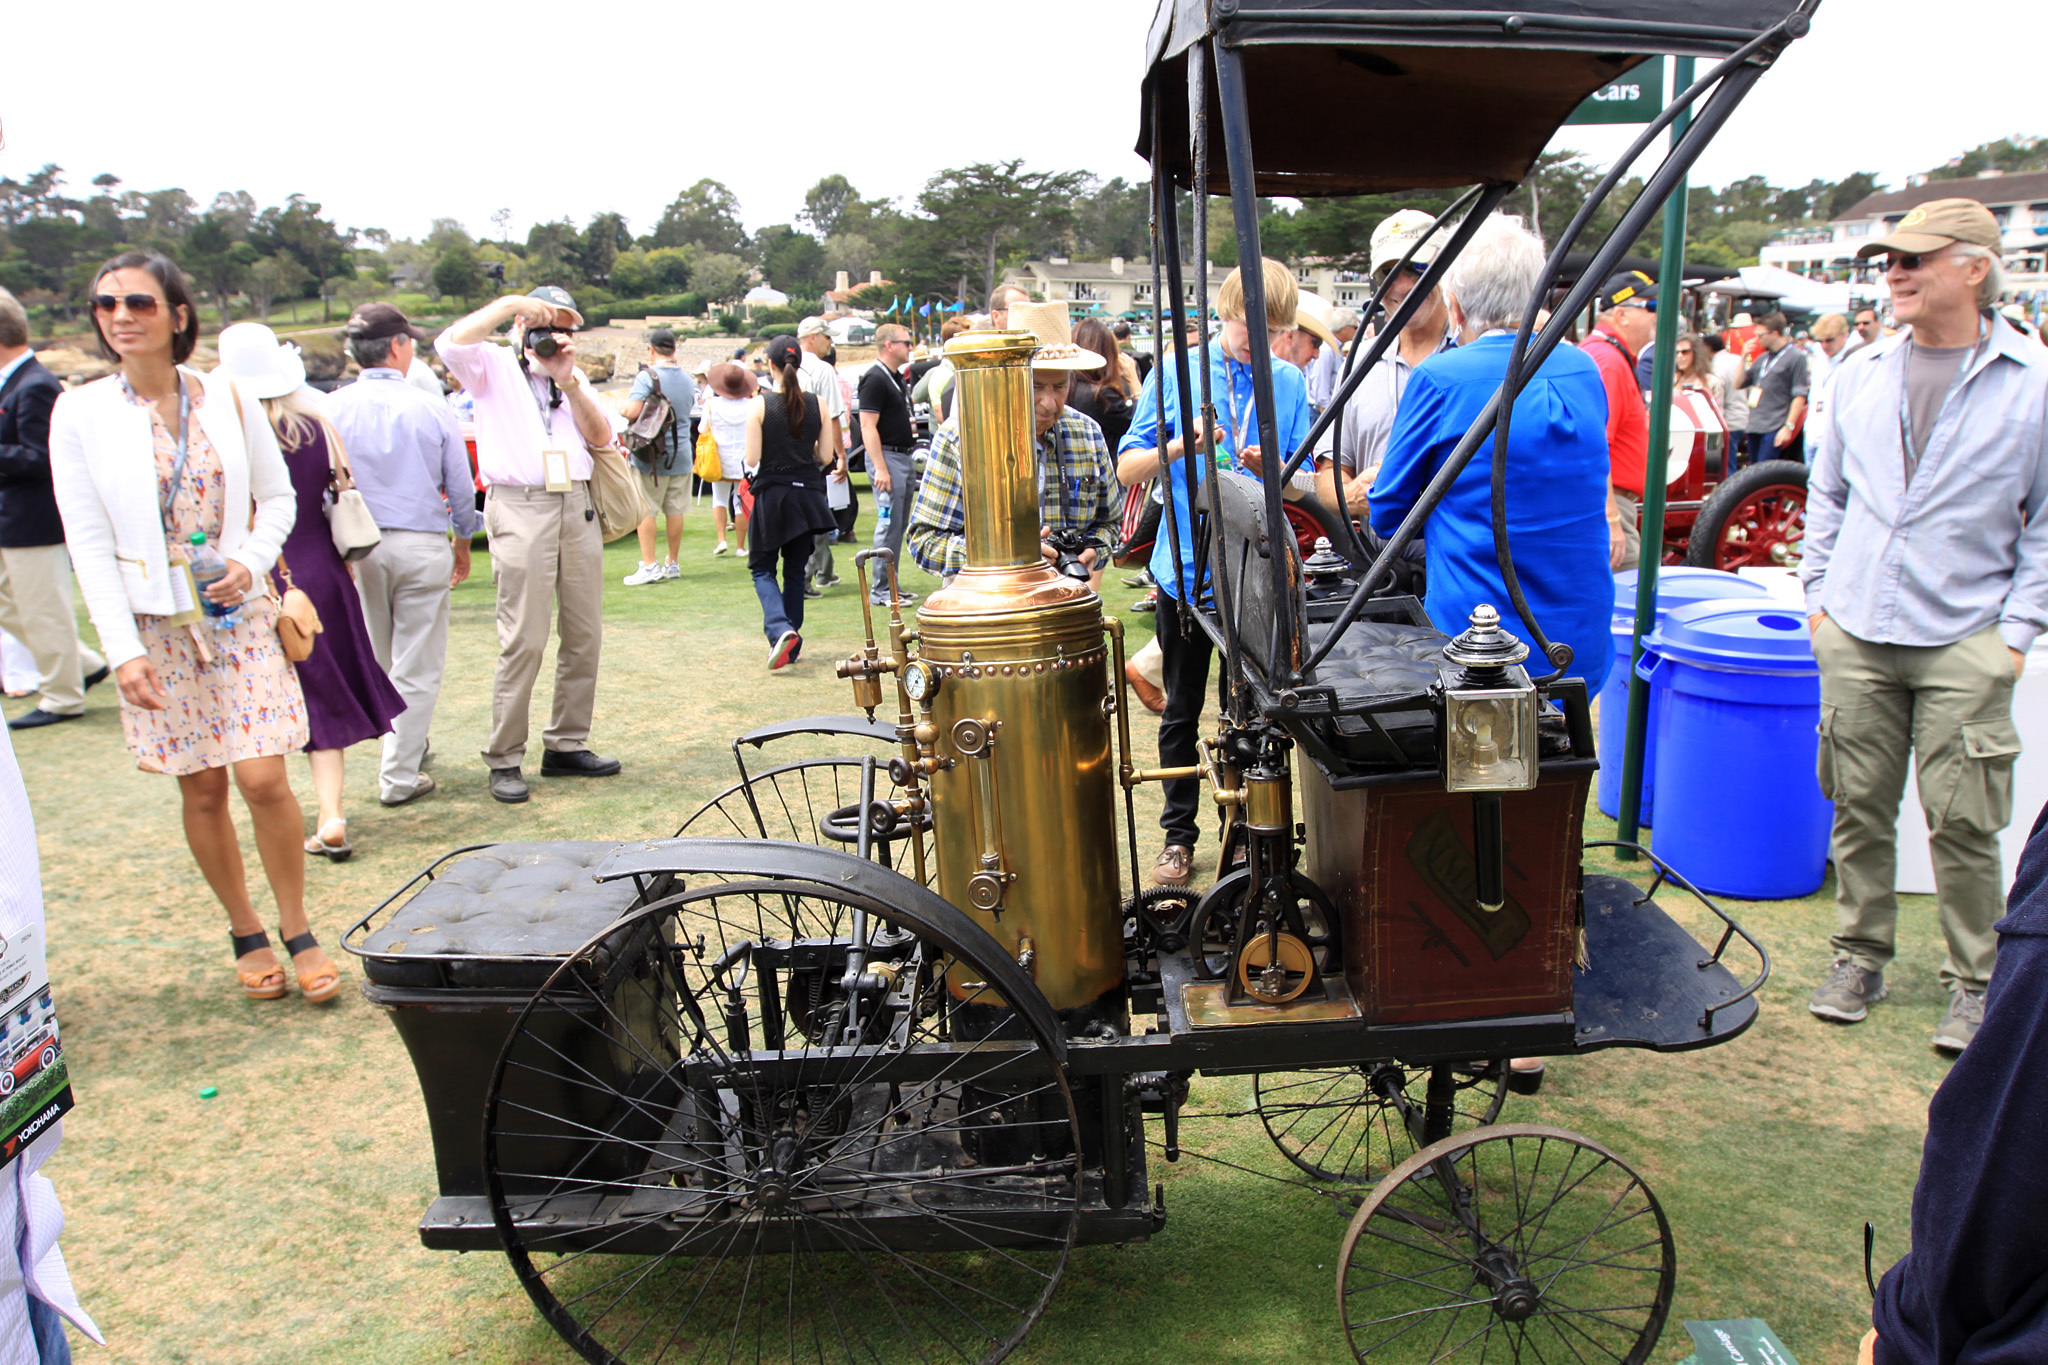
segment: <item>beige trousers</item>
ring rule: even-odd
[[[106,666],[103,657],[78,639],[74,610],[72,570],[65,545],[0,548],[0,628],[20,640],[33,656],[39,677],[40,709],[66,715],[82,714],[85,708],[83,677]]]
[[[1863,642],[1827,618],[1817,630],[1813,647],[1822,677],[1818,776],[1822,792],[1836,803],[1831,848],[1838,879],[1838,932],[1831,939],[1834,955],[1869,970],[1884,970],[1895,954],[1896,819],[1911,753],[1917,755],[1918,795],[1926,815],[1940,920],[1949,952],[1939,975],[1944,985],[1982,991],[1995,965],[1996,937],[1991,928],[2005,908],[1998,835],[2013,815],[2013,767],[2021,745],[2011,714],[2015,677],[2010,654],[1994,625],[1946,647],[1910,647]]]
[[[1627,570],[1639,567],[1641,554],[1642,530],[1640,523],[1640,497],[1616,487],[1614,495],[1621,514],[1624,539],[1624,556],[1619,570]]]
[[[520,767],[527,744],[532,694],[554,618],[559,634],[552,714],[542,742],[548,750],[571,751],[588,749],[602,637],[602,540],[585,482],[577,482],[565,493],[550,493],[539,487],[498,485],[488,490],[485,514],[497,594],[497,623],[501,651],[494,680],[492,733],[482,757],[492,769]]]
[[[379,779],[381,799],[404,799],[416,787],[442,682],[448,637],[453,550],[446,534],[387,529],[374,552],[354,565],[374,655],[407,705],[383,738]]]

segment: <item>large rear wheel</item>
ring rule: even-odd
[[[485,1108],[485,1167],[493,1218],[515,1273],[540,1310],[584,1360],[610,1365],[698,1359],[995,1362],[1005,1357],[1036,1321],[1062,1274],[1078,1225],[1083,1164],[1077,1113],[1054,1037],[984,983],[1004,979],[1000,951],[846,888],[799,879],[708,882],[639,911],[568,959],[520,1014],[500,1058]]]

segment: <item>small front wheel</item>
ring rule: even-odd
[[[1379,1183],[1355,1217],[1341,1247],[1337,1281],[1340,1317],[1356,1361],[1596,1361],[1641,1365],[1653,1351],[1670,1309],[1677,1263],[1668,1221],[1646,1184],[1607,1149],[1585,1137],[1542,1125],[1503,1125],[1449,1138],[1416,1153]]]

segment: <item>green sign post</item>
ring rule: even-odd
[[[1659,56],[1647,59],[1588,97],[1565,121],[1568,125],[1601,124],[1642,124],[1652,122],[1665,108],[1664,58]]]

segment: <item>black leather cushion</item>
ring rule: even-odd
[[[1352,624],[1317,670],[1315,682],[1334,688],[1345,703],[1414,695],[1424,691],[1438,679],[1437,663],[1449,637],[1434,628],[1387,622],[1359,621]],[[1310,625],[1311,648],[1319,648],[1328,628]]]
[[[632,879],[598,884],[591,872],[619,842],[560,842],[503,843],[465,855],[443,867],[437,877],[364,940],[365,974],[382,984],[479,988],[540,986],[559,962],[629,910],[639,895]],[[532,961],[503,963],[475,959],[510,957]]]

